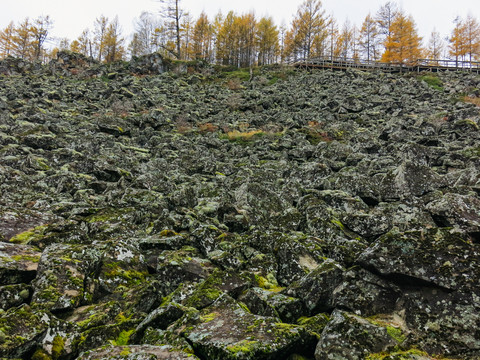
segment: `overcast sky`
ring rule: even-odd
[[[12,20],[17,23],[26,17],[35,18],[41,15],[49,15],[54,21],[54,27],[51,33],[56,37],[66,37],[72,40],[78,37],[85,28],[93,28],[93,21],[100,15],[104,15],[111,19],[118,15],[125,37],[133,33],[133,20],[143,11],[158,12],[160,5],[156,0],[75,0],[0,0],[0,29],[5,28]],[[444,38],[449,35],[453,27],[452,23],[456,16],[465,17],[469,12],[480,21],[480,0],[457,0],[453,2],[440,0],[398,0],[397,2],[406,12],[414,17],[420,34],[427,41],[434,26]],[[220,10],[225,14],[231,10],[242,13],[254,10],[257,16],[269,15],[273,16],[278,26],[284,21],[288,26],[302,0],[238,0],[234,1],[216,0],[182,0],[181,5],[195,18],[204,10],[211,18]],[[370,12],[374,14],[388,0],[323,0],[322,4],[327,14],[333,14],[339,24],[343,24],[346,19],[360,27],[366,15]]]

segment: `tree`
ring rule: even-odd
[[[370,14],[368,14],[363,22],[362,27],[359,33],[359,43],[360,51],[364,57],[367,61],[374,60],[378,60],[378,47],[380,42],[379,37],[379,31],[377,26],[377,22],[374,20]]]
[[[168,28],[170,31],[172,39],[169,39],[175,42],[176,46],[176,53],[174,52],[175,56],[179,59],[181,59],[181,22],[183,17],[187,14],[180,6],[181,0],[157,0],[164,5],[163,6],[161,14],[167,24]]]
[[[421,58],[422,53],[421,44],[422,38],[418,36],[415,24],[412,17],[408,17],[403,13],[398,13],[391,25],[390,29],[390,33],[385,42],[385,46],[386,50],[382,56],[382,61],[386,62],[404,64],[413,64],[417,59]]]
[[[378,29],[379,33],[383,36],[383,42],[385,43],[386,39],[391,35],[391,28],[392,24],[399,13],[398,7],[396,3],[392,1],[389,1],[382,6],[381,6],[376,15],[376,20],[378,25]]]
[[[13,46],[13,55],[20,58],[24,59],[33,60],[32,42],[33,38],[32,37],[31,23],[28,17],[14,29],[12,40]]]
[[[145,11],[141,13],[140,18],[135,20],[134,25],[135,32],[133,35],[132,41],[129,46],[131,54],[134,56],[144,55],[152,53],[156,50],[154,43],[155,29],[161,27],[160,21],[152,14]]]
[[[183,54],[183,58],[187,60],[191,59],[193,51],[192,48],[192,41],[191,41],[193,29],[193,20],[191,16],[187,13],[182,19],[181,28],[181,53]]]
[[[464,30],[466,54],[469,58],[470,63],[473,58],[477,57],[480,53],[480,25],[477,20],[473,16],[472,14],[468,14],[464,22]]]
[[[354,32],[354,27],[351,25],[349,20],[347,19],[338,38],[338,55],[346,60],[351,54],[353,58],[353,51],[355,39]]]
[[[329,51],[330,59],[333,60],[333,57],[337,57],[339,54],[339,52],[337,48],[338,44],[339,32],[336,19],[332,15],[329,17],[327,34],[329,46]]]
[[[254,13],[250,12],[241,16],[236,16],[234,23],[234,29],[236,36],[235,41],[237,45],[236,58],[235,60],[236,66],[245,67],[251,66],[256,61],[256,28],[257,22]]]
[[[53,26],[53,22],[48,15],[46,16],[41,16],[35,20],[31,28],[32,34],[32,44],[34,47],[34,57],[36,60],[40,59],[43,51],[44,51],[43,46],[46,40],[48,39],[49,33]]]
[[[108,26],[108,18],[102,15],[94,21],[94,47],[96,52],[97,60],[102,61],[105,55],[106,38]]]
[[[316,44],[317,55],[319,51],[319,45],[322,45],[321,48],[325,47],[323,43],[327,37],[325,13],[322,9],[322,4],[320,0],[305,0],[299,7],[297,13],[292,22],[291,29],[287,32],[286,39],[286,53],[295,59],[302,58],[310,58],[313,51],[313,45]]]
[[[90,35],[90,31],[86,28],[77,39],[73,41],[70,45],[70,50],[93,58],[93,46],[92,41]]]
[[[216,26],[218,26],[216,41],[216,53],[217,61],[224,65],[235,65],[234,62],[236,47],[235,20],[236,16],[234,12],[230,11],[222,22]]]
[[[262,17],[258,23],[257,28],[256,40],[257,44],[258,54],[258,65],[270,64],[274,63],[277,57],[279,50],[279,32],[271,17]]]
[[[449,55],[455,58],[457,68],[459,59],[460,58],[465,58],[466,53],[465,38],[465,27],[461,19],[462,18],[457,17],[454,21],[455,26],[449,39]]]
[[[213,30],[208,18],[205,12],[202,12],[199,17],[195,23],[193,31],[192,39],[193,45],[193,55],[195,59],[207,60],[210,59],[211,53],[212,32]]]
[[[124,38],[121,37],[121,33],[122,31],[117,17],[115,17],[113,21],[108,25],[105,35],[104,42],[105,62],[112,62],[124,59],[123,58],[125,53],[124,45]]]
[[[439,32],[434,29],[432,32],[429,40],[427,49],[426,54],[428,59],[435,60],[440,60],[444,51],[445,47],[444,42],[441,37]]]
[[[0,57],[5,57],[13,54],[14,48],[14,42],[13,38],[15,33],[15,26],[13,22],[9,22],[11,23],[4,29],[0,32]]]

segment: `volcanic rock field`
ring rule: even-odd
[[[380,360],[480,359],[480,108],[473,103],[480,98],[480,75],[466,72],[431,74],[317,70],[300,70],[286,66],[241,70],[193,62],[171,62],[154,55],[106,65],[63,51],[47,66],[9,58],[0,61],[0,358],[45,360],[96,359],[279,359],[298,360],[357,359]]]

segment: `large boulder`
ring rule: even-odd
[[[191,324],[187,323],[187,328],[183,327],[182,335],[186,337],[200,357],[209,358],[236,359],[250,359],[254,358],[271,359],[277,359],[286,358],[290,354],[301,351],[306,344],[310,343],[312,339],[305,329],[300,326],[279,323],[273,318],[258,316],[250,313],[228,296],[224,296],[215,303],[201,311],[199,318]]]

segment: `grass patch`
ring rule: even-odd
[[[468,103],[474,104],[475,106],[480,107],[480,97],[476,97],[464,96],[462,99],[463,102]]]
[[[428,85],[436,90],[444,92],[443,84],[442,80],[437,77],[439,76],[433,75],[424,75],[419,78],[421,81],[425,81]]]

